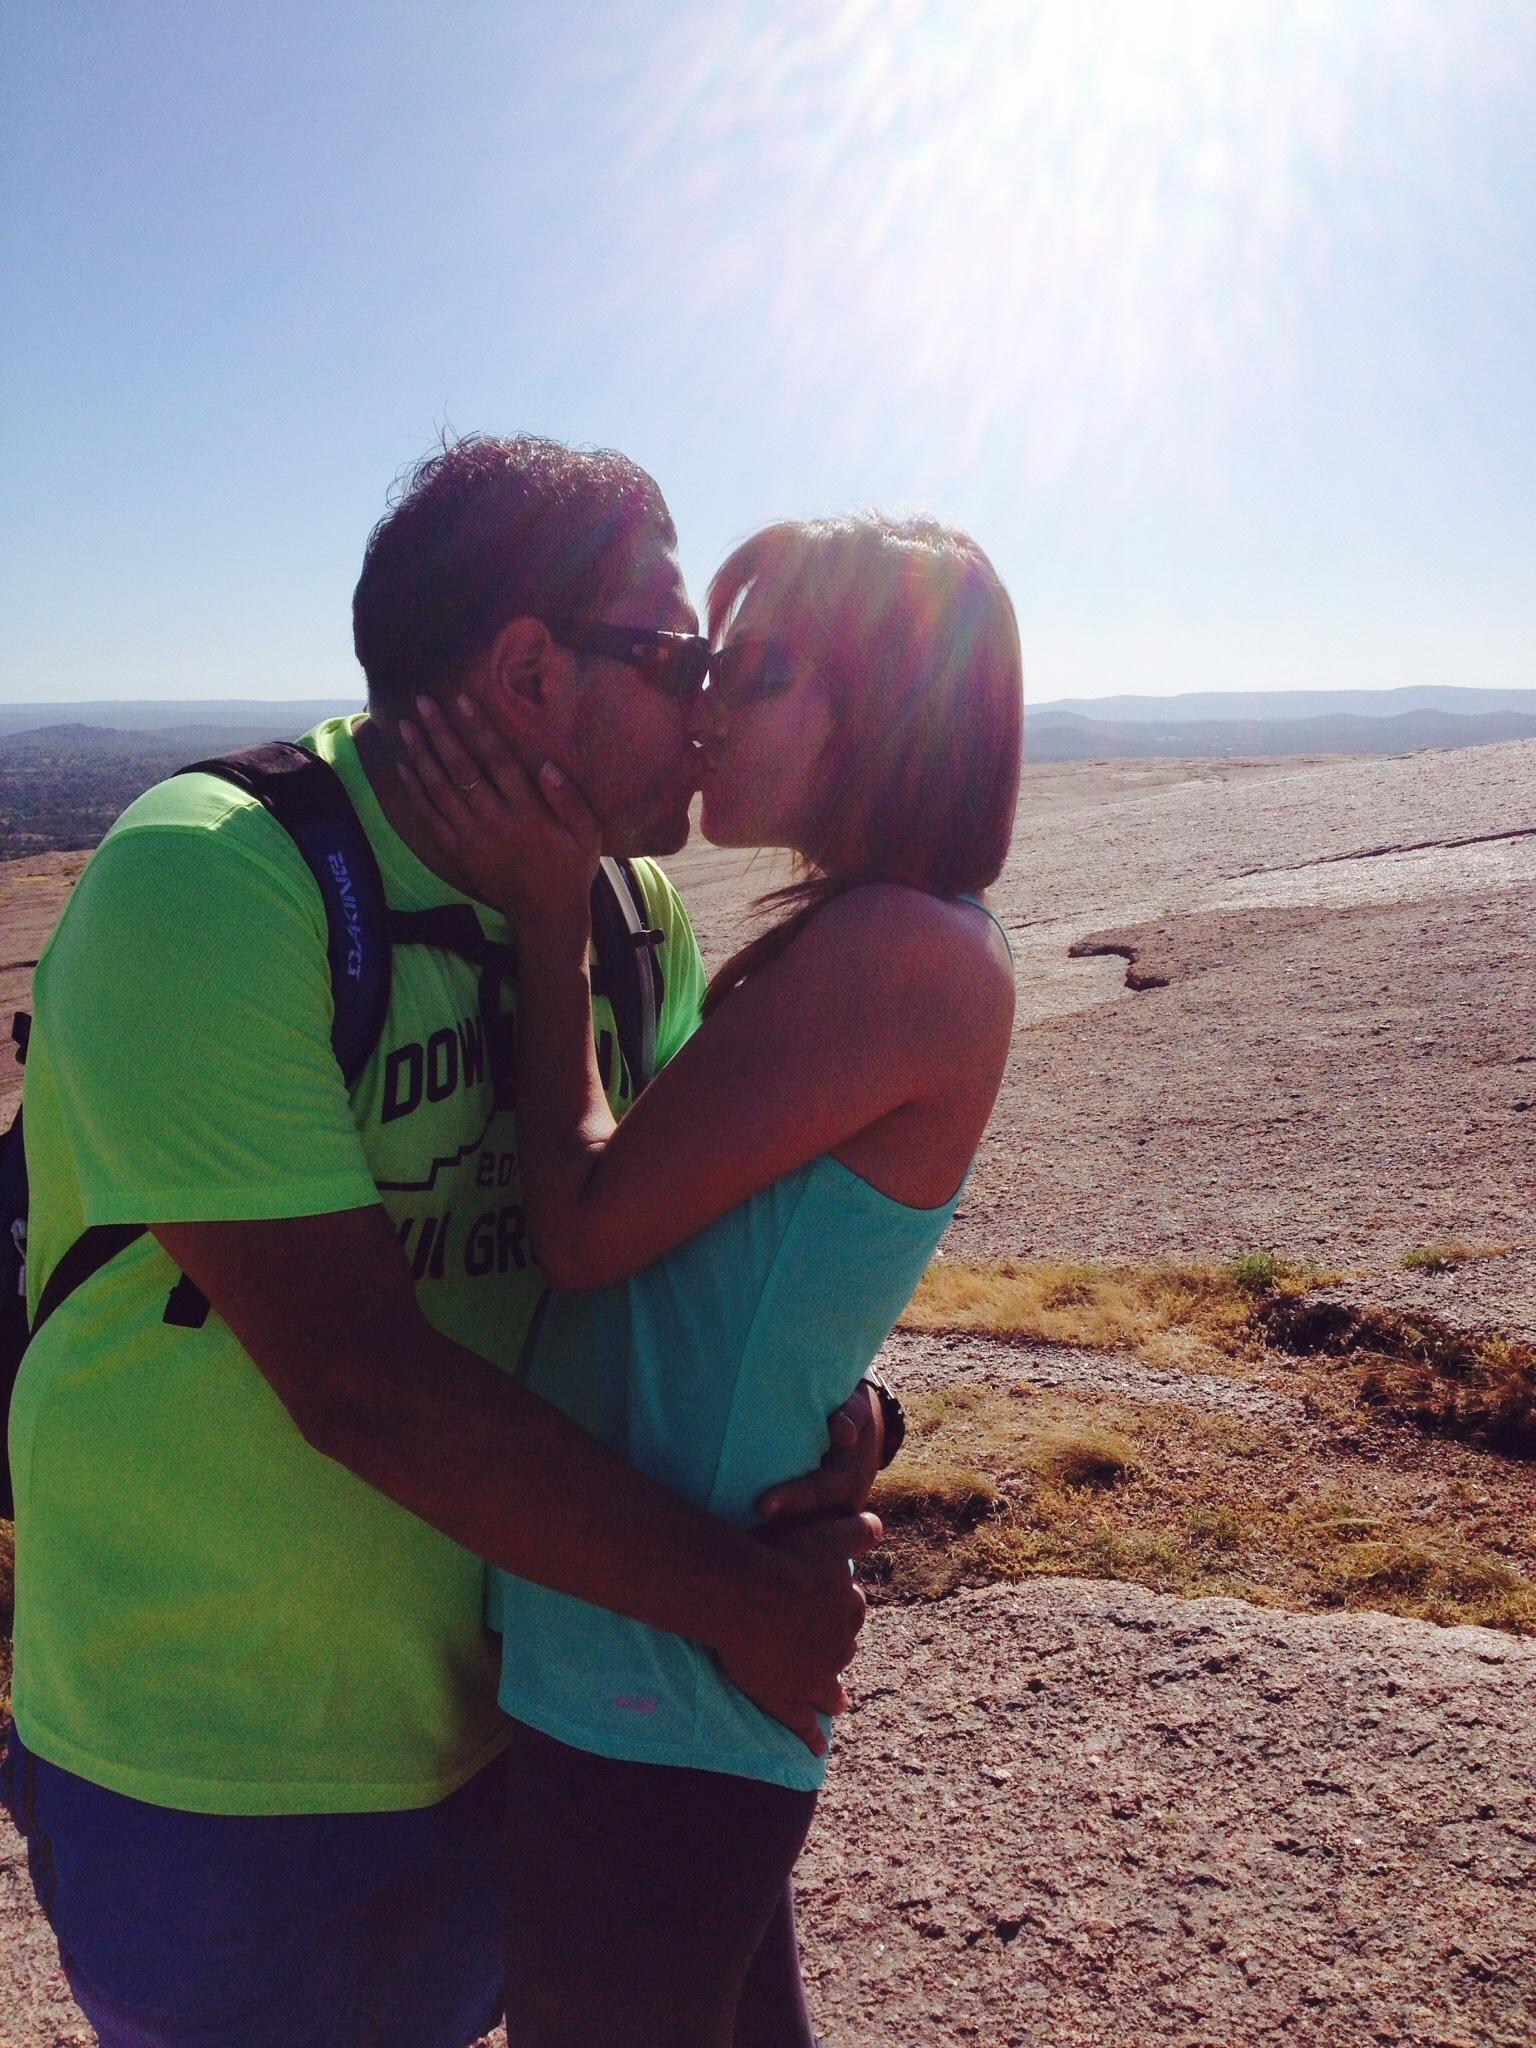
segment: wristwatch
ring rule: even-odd
[[[902,1403],[884,1375],[872,1366],[862,1377],[862,1383],[870,1387],[878,1397],[883,1423],[883,1446],[880,1469],[885,1469],[893,1462],[903,1445],[906,1432],[906,1419]]]

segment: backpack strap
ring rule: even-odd
[[[29,1205],[22,1108],[18,1108],[8,1131],[0,1139],[0,1323],[7,1314],[14,1314],[15,1301],[25,1293],[25,1236]],[[13,1021],[12,1034],[18,1062],[24,1064],[30,1016],[19,1012]],[[0,1394],[3,1394],[4,1363],[0,1363]],[[0,1425],[5,1410],[0,1400]],[[0,1351],[6,1339],[0,1335]]]
[[[144,1232],[144,1226],[134,1224],[90,1226],[71,1244],[50,1275],[30,1328],[27,1321],[25,1295],[26,1230],[29,1192],[24,1135],[24,1111],[20,1108],[0,1148],[0,1360],[0,1515],[9,1520],[14,1514],[14,1492],[5,1442],[5,1428],[18,1371],[27,1345],[52,1312],[71,1293]],[[19,1012],[11,1029],[19,1060],[24,1065],[31,1019]]]
[[[278,741],[192,764],[180,772],[213,774],[255,797],[293,839],[317,883],[325,910],[333,1002],[332,1048],[347,1087],[354,1085],[376,1048],[388,1008],[392,946],[419,943],[460,954],[481,969],[480,1001],[498,1089],[510,1086],[511,1048],[499,1005],[499,983],[516,972],[516,949],[488,940],[468,904],[408,914],[388,907],[376,858],[337,771],[297,743]],[[631,862],[602,858],[590,901],[598,969],[594,980],[613,1008],[619,1043],[637,1095],[652,1077],[664,983],[657,951],[664,935],[648,925],[646,897]],[[64,1299],[146,1232],[147,1225],[92,1225],[70,1246],[48,1278],[30,1331],[33,1336]],[[182,1275],[168,1298],[164,1320],[180,1327],[200,1328],[210,1311],[206,1298]],[[26,1020],[18,1018],[15,1032],[24,1057]]]
[[[22,1111],[19,1107],[7,1133],[0,1140],[0,1519],[14,1519],[15,1506],[5,1436],[12,1392],[28,1339],[25,1293],[25,1240],[28,1209],[28,1194]],[[12,1029],[19,1060],[24,1060],[28,1019],[19,1014]]]
[[[147,1225],[128,1224],[90,1226],[72,1243],[49,1275],[31,1325],[31,1337],[35,1336],[57,1307],[72,1293],[130,1244],[146,1233]]]
[[[315,880],[324,907],[333,1005],[332,1049],[348,1089],[365,1069],[383,1029],[390,993],[390,941],[383,883],[373,851],[338,773],[327,763],[295,742],[277,741],[194,763],[179,772],[212,774],[254,798],[291,837]],[[145,1224],[89,1226],[71,1245],[50,1274],[32,1324],[32,1336],[70,1294],[147,1231]],[[169,1294],[163,1320],[176,1327],[199,1328],[206,1322],[210,1305],[195,1283],[182,1274]]]
[[[291,836],[317,884],[325,911],[333,1003],[332,1046],[345,1083],[350,1090],[367,1065],[383,1029],[390,994],[390,936],[384,887],[374,852],[339,775],[328,763],[295,742],[276,741],[195,764],[179,772],[213,774],[255,798]]]
[[[420,945],[453,953],[480,968],[478,1001],[498,1110],[511,1106],[513,1098],[514,1020],[502,1012],[499,987],[503,979],[516,977],[516,948],[487,938],[474,909],[462,902],[411,913],[391,908],[387,914],[387,928],[392,945]]]
[[[597,960],[593,992],[609,998],[621,1050],[636,1095],[654,1075],[658,1025],[664,986],[657,950],[665,935],[648,926],[648,905],[637,874],[629,862],[603,857],[592,886],[590,905]],[[510,1022],[500,1011],[499,982],[517,976],[516,948],[486,938],[475,912],[466,903],[418,912],[387,911],[387,928],[393,945],[420,944],[453,952],[481,967],[480,1006],[492,1063],[504,1105],[509,1101],[513,1048]]]
[[[590,898],[597,967],[593,992],[605,995],[612,1007],[620,1050],[628,1066],[636,1097],[655,1074],[658,1023],[664,992],[662,972],[657,951],[665,935],[649,926],[647,900],[632,863],[603,856]]]
[[[636,1094],[654,1074],[656,1037],[663,985],[656,949],[664,934],[647,926],[645,895],[630,863],[604,858],[594,879],[590,903],[597,962],[593,977],[594,993],[608,996],[621,1049]],[[502,979],[516,979],[516,948],[487,938],[472,907],[461,904],[416,912],[388,911],[387,926],[393,946],[417,944],[452,952],[481,968],[480,1009],[502,1106],[510,1106],[514,1046],[512,1020],[501,1013],[499,987]]]

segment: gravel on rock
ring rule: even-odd
[[[1536,1803],[1529,1760],[1536,1731],[1536,1646],[1480,1629],[1449,1629],[1367,1613],[1304,1618],[1228,1600],[1182,1600],[1124,1585],[1044,1579],[876,1615],[857,1668],[858,1707],[847,1725],[800,1879],[801,1921],[814,2004],[827,2047],[1144,2048],[1527,2048],[1536,2037]]]
[[[874,1615],[856,1669],[856,1698],[797,1882],[807,1979],[825,2048],[1526,2048],[1536,2037],[1536,1801],[1529,1760],[1536,1737],[1536,1643],[1370,1614],[1300,1617],[1231,1600],[1185,1600],[1124,1585],[1044,1578]],[[74,2048],[93,2039],[69,2003],[45,1926],[26,1908],[20,1846],[0,1825],[0,2043],[5,2048]]]
[[[1152,1366],[1128,1351],[1099,1351],[1078,1347],[1009,1340],[985,1334],[896,1331],[879,1357],[905,1395],[964,1384],[1006,1391],[1071,1389],[1075,1392],[1147,1402],[1163,1402],[1207,1412],[1284,1422],[1292,1430],[1308,1428],[1304,1404],[1293,1391],[1252,1378]]]

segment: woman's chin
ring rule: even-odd
[[[725,848],[748,845],[754,842],[743,837],[734,823],[729,808],[712,799],[707,789],[702,796],[699,821],[702,834],[712,844]]]

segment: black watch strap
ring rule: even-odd
[[[883,1424],[883,1446],[880,1469],[885,1469],[893,1462],[903,1446],[907,1427],[905,1414],[901,1401],[883,1374],[871,1367],[863,1376],[863,1382],[875,1392],[881,1408]]]

